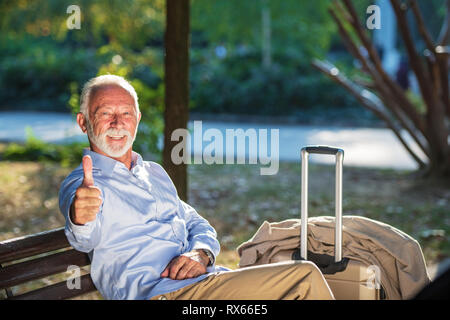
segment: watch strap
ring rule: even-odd
[[[210,250],[206,249],[200,249],[208,256],[209,260],[209,264],[206,266],[212,266],[214,264],[215,260],[214,256],[213,255]]]

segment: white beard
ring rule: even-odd
[[[97,136],[94,132],[93,128],[89,122],[86,123],[88,137],[100,150],[109,156],[116,158],[123,156],[132,146],[136,137],[137,127],[133,137],[128,130],[121,129],[120,130],[111,128],[102,133]],[[107,135],[123,135],[127,137],[125,145],[122,147],[114,147],[109,145],[106,141]]]

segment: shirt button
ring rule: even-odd
[[[167,300],[167,297],[163,295],[162,295],[157,299],[160,300]]]

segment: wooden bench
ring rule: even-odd
[[[70,245],[64,233],[64,228],[57,229],[23,237],[7,240],[0,242],[0,290],[5,290],[6,295],[6,299],[21,299],[60,300],[73,298],[96,290],[89,273],[82,275],[79,280],[80,286],[71,289],[67,284],[67,281],[63,281],[26,292],[15,295],[13,293],[12,287],[20,285],[50,276],[67,272],[69,266],[72,265],[82,267],[90,265],[90,260],[87,254],[73,249]],[[68,272],[66,279],[71,275]]]

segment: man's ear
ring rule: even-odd
[[[141,112],[139,112],[138,121],[137,122],[139,123],[141,119]]]
[[[76,117],[77,122],[81,129],[83,133],[86,133],[87,129],[86,124],[86,120],[84,115],[80,112],[78,113],[77,114],[77,119]]]

